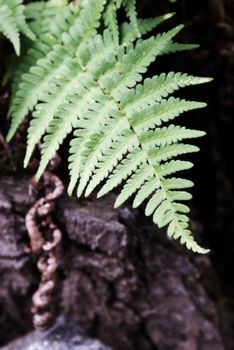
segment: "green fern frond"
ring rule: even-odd
[[[119,35],[120,37],[118,22],[117,15],[118,5],[115,0],[113,0],[108,3],[105,13],[104,20],[106,26],[109,30],[112,35],[114,41],[117,46],[119,43]]]
[[[104,21],[106,26],[112,35],[114,42],[118,46],[120,38],[120,31],[122,38],[122,42],[134,41],[134,40],[152,29],[157,26],[157,25],[164,20],[161,18],[156,21],[153,19],[138,21],[136,7],[136,0],[110,0],[107,4],[106,10],[104,14]],[[124,23],[123,27],[119,27],[117,16],[117,12],[121,6],[125,6],[126,14],[130,21],[129,23]]]
[[[0,32],[2,32],[12,43],[15,49],[17,55],[19,55],[20,49],[20,45],[18,28],[17,28],[14,17],[13,18],[12,12],[8,6],[2,3],[0,3]]]
[[[128,16],[133,26],[135,32],[137,36],[138,37],[142,36],[141,35],[138,25],[137,13],[136,6],[136,0],[124,0],[123,2],[126,9],[127,16]]]
[[[14,111],[21,105],[21,99],[23,95],[19,96],[18,91],[20,90],[19,86],[24,84],[25,73],[30,73],[30,69],[35,66],[38,60],[45,57],[51,50],[53,45],[61,44],[61,36],[63,32],[68,30],[73,25],[80,10],[80,6],[71,4],[67,6],[64,5],[68,2],[65,0],[51,0],[45,3],[39,2],[27,4],[25,11],[28,19],[30,20],[29,25],[35,32],[38,37],[38,40],[28,47],[23,47],[26,52],[19,60],[19,64],[15,71],[12,89],[12,95],[10,107],[8,115],[10,117],[17,118]],[[15,131],[12,131],[12,136],[10,132],[7,138],[10,140]],[[22,100],[22,105],[28,101]],[[19,124],[22,119],[19,115]],[[39,11],[39,16],[34,12]]]
[[[25,6],[25,15],[28,20],[28,24],[31,29],[36,35],[39,39],[40,36],[50,32],[53,25],[58,22],[58,17],[63,14],[64,7],[68,4],[68,0],[50,0],[46,2],[37,1],[37,2],[30,3]],[[59,19],[59,23],[61,21],[62,17]]]
[[[36,38],[34,34],[29,27],[26,22],[25,13],[24,15],[25,7],[23,4],[22,0],[0,0],[0,33],[3,33],[12,43],[14,47],[16,54],[19,55],[20,51],[20,40],[19,36],[21,31],[25,35],[32,40],[35,40]]]
[[[159,16],[155,18],[143,19],[138,19],[138,29],[140,33],[141,37],[148,33],[154,29],[160,24],[174,15],[174,13],[169,13],[162,16]],[[128,23],[129,22],[125,22],[120,26],[121,42],[122,44],[126,44],[135,40],[136,40],[139,34],[136,31],[134,27],[132,22]]]
[[[26,11],[28,17],[32,20],[31,24],[38,36],[38,42],[31,46],[17,70],[9,114],[13,122],[7,139],[11,139],[20,124],[31,111],[32,117],[28,132],[28,143],[25,161],[26,166],[37,143],[41,141],[41,160],[37,175],[37,179],[41,176],[47,165],[67,136],[71,136],[69,164],[70,175],[69,194],[76,188],[78,197],[83,194],[88,195],[100,185],[98,197],[102,196],[121,185],[121,189],[115,204],[116,208],[132,198],[134,208],[145,203],[145,215],[153,215],[153,221],[160,227],[168,225],[168,235],[178,239],[193,251],[203,253],[208,252],[196,243],[189,229],[188,206],[182,203],[191,199],[188,189],[193,186],[193,182],[177,177],[177,173],[191,168],[194,164],[179,157],[199,150],[197,146],[185,142],[194,138],[203,136],[204,132],[185,128],[170,123],[186,111],[205,107],[205,103],[190,101],[171,96],[175,91],[188,86],[206,83],[211,79],[191,76],[185,73],[176,72],[163,73],[151,78],[144,78],[149,66],[160,56],[195,47],[174,42],[174,38],[184,26],[178,26],[169,31],[147,39],[139,38],[172,15],[145,20],[137,20],[135,1],[115,0],[86,0],[79,2],[79,6],[63,3],[62,8],[57,8],[52,0],[44,7],[37,3]],[[129,24],[123,24],[119,32],[117,12],[120,7],[124,7],[130,20]],[[39,9],[44,29],[39,29],[34,12]],[[46,21],[48,13],[57,13],[54,23]]]
[[[40,58],[37,62],[37,66],[30,67],[30,73],[25,73],[22,77],[23,82],[19,83],[19,88],[14,96],[14,100],[11,105],[10,110],[11,117],[13,121],[7,137],[8,141],[12,138],[16,131],[19,125],[21,124],[25,117],[33,108],[37,103],[43,94],[50,90],[50,84],[54,81],[55,77],[62,73],[66,68],[66,61],[67,50],[57,45],[54,50],[49,52],[45,58]]]
[[[22,75],[20,79],[17,83],[18,89],[11,102],[9,114],[13,121],[7,137],[8,142],[13,137],[18,127],[22,122],[29,111],[31,111],[40,99],[43,94],[50,90],[50,85],[56,78],[60,74],[66,69],[66,63],[65,61],[67,57],[75,57],[75,53],[80,45],[96,34],[96,29],[99,24],[100,15],[105,4],[105,0],[89,0],[87,5],[78,12],[73,10],[73,5],[64,7],[62,15],[59,16],[57,25],[51,27],[51,34],[57,35],[57,39],[52,47],[45,45],[44,55],[41,56],[39,50],[34,51],[39,56],[35,58],[35,66],[29,67],[29,72]],[[26,58],[31,55],[31,48]],[[51,50],[48,52],[48,46]],[[63,49],[65,45],[67,49]],[[42,58],[45,54],[46,56]]]

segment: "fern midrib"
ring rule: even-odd
[[[175,221],[174,219],[174,225],[181,228],[182,229],[181,225],[178,220],[177,218],[177,214],[173,206],[173,203],[170,197],[167,193],[167,189],[166,188],[162,182],[160,175],[158,174],[154,165],[152,164],[146,148],[143,143],[141,143],[140,139],[133,125],[131,125],[131,122],[129,122],[134,133],[136,133],[140,146],[146,157],[148,163],[153,171],[155,175],[156,180],[160,185],[160,187],[163,191],[165,195],[167,202],[169,202],[170,206],[171,209],[169,210],[173,212],[173,217],[177,220]],[[128,119],[127,113],[126,116]]]
[[[101,87],[98,80],[96,81],[96,85],[104,95],[108,97],[107,101],[104,104],[103,109],[112,101],[116,107],[116,108],[123,116],[128,122],[129,127],[132,131],[136,138],[136,140],[144,155],[146,161],[152,170],[155,177],[155,181],[159,181],[160,187],[165,193],[165,197],[169,203],[171,212],[172,212],[175,219],[174,221],[177,226],[182,228],[177,218],[177,214],[174,208],[169,196],[167,196],[167,191],[161,180],[160,176],[157,172],[148,155],[148,153],[144,145],[140,140],[140,136],[138,135],[137,130],[131,123],[131,119],[128,115],[127,111],[129,110],[130,105],[138,104],[139,100],[133,99],[130,104],[128,104],[123,108],[121,107],[121,103],[115,100],[112,94],[119,89],[119,87],[127,80],[126,76],[125,79],[120,80],[117,85],[111,93],[108,93],[105,89]],[[87,66],[84,65],[80,62],[79,57],[76,56],[76,59],[80,65],[83,72],[89,75],[89,70]],[[142,100],[149,96],[156,91],[143,95]],[[112,70],[114,71],[117,67],[112,67],[114,68],[108,69],[108,74]],[[93,126],[88,134],[91,135],[93,130],[96,126]],[[92,161],[92,156],[86,165],[90,166],[89,165]],[[179,82],[180,77],[175,80]],[[167,85],[166,81],[163,86]],[[137,63],[133,69],[137,67]],[[114,132],[111,130],[111,134]],[[161,85],[160,88],[161,91]],[[82,179],[82,174],[81,177]]]
[[[173,213],[176,220],[176,223],[174,220],[175,225],[177,225],[177,227],[181,227],[182,231],[183,229],[180,224],[180,223],[177,219],[177,212],[176,214],[174,207],[173,209],[173,204],[169,196],[167,196],[167,191],[161,180],[161,179],[156,170],[154,165],[152,164],[147,151],[142,143],[138,134],[134,127],[131,123],[131,117],[128,116],[124,109],[121,108],[121,104],[117,101],[114,98],[111,93],[107,93],[104,89],[103,90],[97,81],[97,85],[98,85],[100,89],[102,89],[103,93],[113,100],[116,105],[117,108],[121,114],[124,113],[125,118],[128,120],[129,126],[132,131],[135,135],[137,139],[139,146],[141,149],[145,157],[148,164],[151,168],[152,169],[154,174],[157,182],[157,179],[159,183],[161,188],[164,192],[166,198],[170,205],[171,209],[170,209]]]
[[[136,130],[132,124],[130,123],[130,119],[127,114],[126,110],[129,105],[125,106],[125,108],[122,108],[120,103],[117,101],[115,99],[112,95],[113,91],[112,93],[108,93],[104,88],[102,88],[97,79],[96,84],[97,86],[103,93],[105,95],[115,103],[117,109],[121,114],[123,113],[129,124],[129,127],[135,135],[138,143],[142,151],[146,158],[146,161],[152,169],[155,175],[156,181],[158,180],[160,184],[161,189],[165,192],[165,196],[170,204],[171,210],[173,213],[175,218],[175,220],[177,216],[174,208],[173,207],[172,202],[169,197],[168,199],[167,192],[167,191],[160,178],[154,166],[151,162],[147,152],[144,146],[140,140],[139,136]],[[120,80],[114,90],[115,90],[120,86],[123,81],[124,80]],[[86,67],[84,66],[79,62],[80,63],[83,70],[87,72],[87,65]],[[177,227],[181,227],[178,221],[179,220],[176,221]],[[133,103],[136,102],[134,99]],[[145,94],[144,97],[142,98],[145,98]]]

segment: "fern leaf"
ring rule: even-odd
[[[125,0],[124,3],[126,10],[127,15],[129,18],[133,26],[137,36],[140,37],[140,32],[138,26],[137,14],[136,7],[136,0]]]
[[[47,130],[47,134],[44,139],[42,150],[42,156],[40,166],[37,173],[37,178],[40,178],[48,163],[60,146],[65,138],[73,129],[77,125],[77,120],[81,121],[88,112],[90,106],[89,101],[93,99],[98,99],[103,98],[99,91],[95,88],[87,85],[84,88],[80,83],[80,76],[76,76],[73,81],[69,81],[69,88],[62,92],[63,95],[66,95],[66,102],[62,104],[60,102],[62,98],[61,93],[56,95],[55,99],[58,101],[58,105],[54,105],[53,119],[49,121],[49,125]],[[70,89],[75,86],[76,84],[77,94],[79,90],[79,99],[75,96],[69,93]],[[38,141],[38,139],[32,146],[32,150]],[[46,112],[48,106],[44,106],[43,108]],[[66,118],[63,117],[66,112]],[[44,128],[43,133],[46,132]],[[42,114],[43,118],[45,116]],[[74,74],[74,71],[71,72]],[[35,131],[32,132],[35,134]],[[30,156],[29,154],[28,160]]]
[[[100,191],[99,191],[97,196],[100,197],[106,194],[112,190],[116,187],[124,180],[134,172],[138,167],[140,165],[145,161],[145,157],[141,152],[139,148],[137,147],[125,158],[123,160],[113,171],[108,178],[105,185],[104,185]]]
[[[167,14],[153,18],[144,19],[138,20],[138,25],[141,35],[144,35],[148,33],[159,26],[162,22],[169,19],[175,15],[175,13],[167,13]]]
[[[52,83],[50,86],[50,90],[45,92],[40,98],[44,103],[38,104],[36,109],[33,113],[34,118],[31,123],[28,132],[28,145],[26,154],[25,159],[25,165],[27,165],[35,146],[39,141],[49,126],[54,117],[54,114],[57,110],[60,105],[62,100],[68,95],[72,93],[73,89],[77,89],[80,87],[76,74],[74,77],[74,73],[76,73],[81,69],[79,65],[75,63],[66,60],[66,64],[63,68],[60,78],[56,81],[56,85],[52,86]],[[53,103],[45,103],[53,96]]]
[[[117,46],[119,43],[119,29],[117,17],[117,9],[116,2],[117,1],[113,0],[111,1],[110,1],[105,12],[105,24],[106,26],[109,30],[112,35],[114,41]]]
[[[24,11],[25,11],[25,7],[22,2],[22,0],[0,0],[0,33],[2,32],[12,43],[14,47],[16,54],[19,55],[20,51],[20,42],[19,35],[21,31],[25,35],[32,40],[35,40],[36,38],[34,34],[26,23]]]
[[[8,2],[10,6],[14,17],[16,22],[17,27],[18,27],[20,32],[21,32],[27,37],[33,41],[36,40],[36,37],[34,33],[30,28],[26,22],[25,11],[25,7],[22,2],[22,0],[7,0],[7,4]]]
[[[37,66],[35,66],[30,69],[30,73],[27,73],[22,77],[23,81],[20,85],[15,97],[15,100],[11,107],[11,112],[12,124],[7,137],[7,140],[10,141],[17,129],[24,119],[28,112],[32,110],[43,94],[50,90],[50,85],[58,75],[62,73],[66,68],[66,64],[64,61],[66,57],[66,50],[59,46],[53,51],[49,52],[46,58],[42,58],[37,61]]]
[[[163,178],[166,176],[174,174],[174,173],[182,171],[187,170],[193,167],[193,165],[191,162],[178,160],[172,160],[172,161],[164,163],[159,166],[155,166],[155,168],[158,174]]]
[[[152,215],[154,222],[160,227],[168,225],[168,235],[178,239],[192,250],[203,253],[208,252],[196,243],[189,229],[188,206],[182,203],[191,199],[188,189],[193,186],[192,182],[178,177],[177,173],[191,168],[193,164],[188,161],[181,160],[179,156],[198,151],[198,147],[182,142],[205,135],[202,131],[192,130],[169,123],[183,113],[191,110],[205,107],[204,103],[184,100],[170,96],[176,91],[187,86],[209,82],[209,78],[194,77],[184,73],[171,72],[144,79],[144,75],[153,61],[161,55],[188,49],[194,46],[174,42],[174,37],[184,26],[178,26],[167,32],[148,39],[136,39],[147,33],[171,15],[162,16],[155,19],[137,20],[135,0],[84,0],[75,5],[62,0],[59,7],[51,0],[44,7],[39,3],[32,4],[26,12],[38,37],[38,43],[32,44],[16,73],[12,102],[9,114],[13,121],[8,137],[10,139],[27,114],[32,111],[32,118],[28,132],[28,143],[25,162],[27,164],[37,143],[42,139],[41,161],[37,174],[37,179],[41,176],[48,163],[68,135],[71,137],[69,162],[70,180],[68,191],[70,195],[76,186],[78,198],[84,192],[87,197],[98,185],[102,186],[98,193],[99,198],[120,185],[121,189],[114,206],[118,207],[133,197],[133,206],[137,207],[144,202],[146,215]],[[125,7],[130,23],[122,25],[120,39],[117,12],[121,6]],[[37,8],[40,13],[40,19],[43,24],[41,30],[34,13]],[[51,14],[55,14],[55,21],[47,21]]]
[[[156,38],[150,38],[143,41],[138,41],[134,49],[130,45],[130,48],[124,56],[123,55],[122,61],[118,68],[124,78],[120,77],[121,81],[115,88],[112,92],[113,97],[118,100],[120,96],[123,92],[125,87],[133,87],[138,82],[142,80],[142,74],[146,72],[148,67],[155,59],[158,55],[162,54],[168,43],[184,26],[179,26],[168,32],[161,35],[157,35]]]
[[[112,123],[110,121],[108,124],[107,130],[104,135],[97,135],[91,142],[90,147],[87,148],[85,155],[85,163],[78,187],[77,193],[78,197],[81,196],[82,193],[87,184],[87,181],[91,178],[93,171],[97,165],[100,158],[105,150],[105,149],[109,148],[114,140],[118,139],[119,135],[121,131],[129,128],[129,125],[126,119],[120,114],[117,119],[117,121],[115,117]],[[119,114],[118,111],[112,111],[112,115],[115,116]]]
[[[77,18],[73,26],[70,27],[68,33],[66,30],[62,35],[62,41],[66,46],[68,48],[75,49],[76,45],[86,41],[97,34],[96,30],[100,25],[100,19],[105,5],[108,0],[88,0],[81,4],[81,9],[80,14]]]
[[[55,27],[58,21],[58,16],[64,13],[64,9],[70,9],[71,7],[66,6],[69,1],[64,0],[58,1],[54,0],[50,0],[46,2],[37,1],[37,2],[30,3],[25,6],[25,17],[30,20],[29,25],[30,29],[35,33],[37,37],[41,37],[42,35],[51,31],[51,27]],[[59,18],[59,23],[61,20]]]
[[[196,146],[190,145],[188,144],[178,143],[176,144],[168,145],[156,148],[148,151],[148,156],[150,159],[153,165],[157,165],[155,164],[160,163],[163,161],[166,161],[170,159],[179,155],[181,155],[189,153],[198,152],[199,150],[200,149]]]
[[[133,194],[140,188],[142,187],[146,180],[153,177],[154,173],[153,169],[149,169],[147,165],[145,164],[141,164],[140,166],[135,172],[128,180],[124,186],[122,190],[115,203],[115,207],[119,207],[120,206]]]
[[[20,84],[24,83],[24,75],[25,73],[29,73],[30,68],[34,66],[37,61],[41,58],[43,58],[48,51],[50,51],[50,47],[49,46],[45,44],[40,42],[35,42],[25,55],[21,56],[21,59],[17,67],[14,72],[14,74],[12,86],[12,91],[10,105],[8,112],[8,118],[11,118],[13,121],[15,117],[16,118],[14,110],[18,108],[20,104],[19,104],[18,100],[19,96]],[[23,94],[22,97],[20,98],[23,98]],[[10,139],[9,137],[8,142]]]
[[[25,75],[21,78],[25,81],[20,85],[14,100],[11,106],[10,112],[12,120],[12,124],[6,140],[10,141],[18,127],[22,122],[27,113],[33,109],[44,92],[49,91],[51,82],[55,80],[58,75],[62,73],[66,66],[64,61],[67,56],[75,57],[75,52],[77,49],[77,42],[80,45],[91,36],[95,35],[95,29],[99,24],[100,15],[105,3],[105,0],[93,1],[95,0],[89,0],[83,8],[78,16],[78,13],[73,14],[73,18],[75,17],[74,23],[66,23],[68,32],[64,32],[61,36],[61,43],[64,43],[69,49],[66,50],[58,45],[53,46],[53,49],[48,53],[46,57],[37,61],[35,66],[31,68],[29,73]],[[36,76],[33,74],[34,68],[38,66],[42,69],[41,74]]]
[[[161,128],[156,128],[154,131],[150,130],[147,132],[142,133],[140,136],[140,141],[146,144],[147,148],[149,148],[153,149],[158,146],[163,146],[187,139],[196,138],[201,137],[205,135],[205,133],[201,131],[187,129],[184,127],[176,126],[172,124],[170,126]]]
[[[191,200],[192,198],[191,194],[185,191],[168,191],[168,195],[171,201],[184,201]]]
[[[99,74],[109,67],[110,63],[115,64],[115,58],[112,62],[112,58],[108,59],[108,65],[106,61],[99,58],[101,52],[105,52],[107,57],[109,57],[109,50],[111,53],[114,49],[113,42],[109,43],[110,37],[106,32],[103,39],[99,36],[95,37],[93,45],[85,45],[79,49],[79,57],[82,65],[86,64],[86,72],[81,69],[79,73],[73,69],[70,75],[76,75],[76,83],[80,86],[72,91],[68,90],[68,94],[62,97],[55,92],[52,100],[65,101],[65,103],[61,102],[53,112],[53,118],[49,125],[48,134],[45,139],[42,149],[42,161],[37,176],[39,177],[45,168],[55,149],[51,146],[56,145],[56,150],[63,140],[71,131],[76,124],[76,120],[79,119],[79,125],[82,126],[83,133],[78,133],[76,141],[72,149],[76,151],[78,149],[82,150],[82,146],[91,135],[96,133],[98,129],[105,121],[105,116],[107,116],[112,104],[99,88],[95,86],[95,82],[92,80],[92,76],[98,78]],[[95,113],[96,118],[91,128],[88,117],[88,114],[91,119],[92,109]],[[74,167],[80,169],[80,156],[73,158],[73,163],[77,165]],[[77,178],[78,173],[71,173],[72,179]],[[50,107],[44,104],[45,116],[46,110]],[[60,131],[61,125],[63,124],[63,132]],[[95,63],[99,60],[99,64]],[[67,129],[67,133],[64,132]]]
[[[178,178],[169,178],[162,180],[162,184],[168,188],[169,190],[174,189],[181,189],[190,188],[194,186],[193,182],[189,180]]]
[[[147,204],[145,211],[145,215],[148,216],[152,215],[156,209],[160,204],[162,201],[166,199],[166,192],[162,189],[161,188],[156,191],[156,192],[152,197]]]
[[[79,8],[71,5],[67,6],[62,6],[62,0],[58,2],[57,0],[51,0],[44,4],[44,5],[41,9],[40,15],[35,22],[33,27],[38,27],[39,29],[34,31],[39,35],[41,40],[35,43],[30,47],[28,49],[25,55],[21,58],[20,63],[14,74],[14,79],[12,89],[12,97],[8,116],[12,118],[13,122],[18,119],[18,114],[17,111],[21,105],[22,110],[24,105],[26,110],[28,109],[27,105],[28,101],[27,91],[18,92],[24,87],[24,74],[26,73],[30,74],[30,70],[32,70],[34,66],[37,66],[37,61],[42,58],[46,58],[46,56],[51,50],[51,45],[61,44],[61,36],[64,30],[68,30],[74,23],[79,12]],[[38,3],[27,4],[26,10],[29,6],[38,5]],[[12,136],[8,134],[9,140],[10,140]],[[19,123],[22,118],[19,115]],[[37,7],[33,10],[36,11]],[[50,54],[51,57],[54,54]],[[31,18],[29,14],[27,15]],[[56,46],[54,46],[56,51]],[[41,78],[43,79],[43,74]],[[35,100],[36,105],[37,100]]]
[[[154,192],[159,188],[160,184],[160,182],[153,176],[145,182],[141,187],[138,192],[133,202],[133,207],[136,208],[140,205]]]
[[[174,15],[174,13],[169,13],[162,16],[159,16],[155,18],[141,19],[138,20],[138,29],[141,35],[142,36],[143,36],[148,33],[154,29],[160,24]],[[125,22],[120,26],[120,31],[121,43],[126,45],[127,44],[137,39],[138,35],[138,34],[134,28],[133,23],[131,22],[129,23]]]
[[[131,118],[133,124],[135,128],[142,132],[156,126],[160,126],[163,122],[167,122],[174,119],[184,112],[195,109],[204,108],[206,104],[198,102],[193,101],[181,100],[178,98],[170,97],[168,100],[164,99],[160,101],[162,94],[165,96],[166,95],[165,91],[164,86],[158,88],[158,92],[155,88],[154,95],[155,101],[151,100],[151,106],[147,105],[145,101],[142,103],[138,102],[142,107],[136,110],[134,105],[133,108],[135,109],[132,111]],[[129,113],[130,105],[125,108],[126,113]],[[143,106],[147,106],[144,109]]]
[[[14,47],[16,54],[19,55],[20,50],[19,31],[15,22],[12,12],[8,6],[1,1],[0,4],[0,32],[2,32],[12,43]]]
[[[116,141],[114,141],[109,150],[105,154],[101,161],[98,163],[98,168],[94,170],[94,173],[87,187],[85,194],[87,196],[110,174],[117,165],[124,157],[128,152],[132,152],[138,145],[138,141],[134,134],[133,134],[131,130],[125,130]]]
[[[121,105],[125,108],[126,112],[134,110],[139,110],[145,106],[154,104],[154,102],[159,102],[163,98],[167,97],[168,95],[181,88],[188,86],[206,83],[212,80],[209,78],[203,78],[190,76],[185,73],[179,73],[169,72],[168,74],[162,73],[161,75],[150,78],[145,79],[144,83],[137,86],[135,90],[123,91],[126,93],[120,95]],[[205,107],[204,103],[199,106]]]
[[[104,104],[99,104],[95,112],[96,114],[96,118],[91,128],[88,119],[81,124],[79,124],[82,128],[83,132],[81,133],[78,131],[75,135],[76,137],[71,144],[71,148],[70,153],[74,155],[70,157],[71,163],[70,169],[71,167],[70,177],[71,175],[70,191],[72,191],[78,180],[82,165],[83,165],[82,161],[83,153],[86,161],[90,156],[90,150],[97,150],[92,148],[95,143],[96,147],[98,142],[102,141],[102,133],[97,133],[97,129],[105,127],[107,120],[111,121],[109,119],[109,115],[112,105],[111,101],[106,103],[105,95],[104,98],[103,100]],[[92,112],[88,115],[94,115],[94,112]],[[95,159],[99,155],[95,155],[93,158]],[[90,164],[93,165],[91,161],[90,160]],[[110,144],[112,141],[110,138]],[[100,150],[96,151],[100,153]]]

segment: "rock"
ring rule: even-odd
[[[165,238],[163,232],[157,232],[154,226],[136,211],[132,211],[128,207],[118,210],[113,210],[114,195],[98,200],[92,198],[82,201],[64,196],[59,202],[54,218],[64,234],[61,261],[60,287],[58,291],[60,311],[82,327],[88,333],[116,350],[151,350],[155,349],[162,350],[227,350],[223,337],[223,330],[229,330],[231,324],[224,307],[217,291],[218,282],[214,274],[208,257],[198,257]],[[32,330],[30,307],[31,296],[36,288],[39,276],[36,267],[36,263],[31,256],[24,253],[24,247],[27,243],[27,235],[24,224],[24,216],[34,200],[28,193],[28,178],[19,179],[9,177],[0,179],[0,274],[1,278],[0,299],[0,346]],[[39,334],[32,333],[33,338]]]
[[[35,331],[24,337],[0,349],[5,350],[111,350],[103,345],[98,341],[93,339],[88,338],[80,328],[75,324],[68,320],[64,318],[60,318],[54,327],[46,332],[37,332]]]
[[[30,255],[25,254],[24,248],[28,243],[28,237],[24,222],[25,214],[30,206],[33,204],[34,198],[29,196],[28,185],[29,178],[25,177],[22,179],[15,179],[11,177],[0,178],[0,346],[20,335],[24,334],[32,328],[30,313],[30,297],[37,284],[37,275],[35,272],[35,266]]]

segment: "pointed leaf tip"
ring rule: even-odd
[[[175,12],[171,12],[169,13],[168,13],[164,15],[163,16],[164,19],[166,20],[171,18],[177,13]]]

